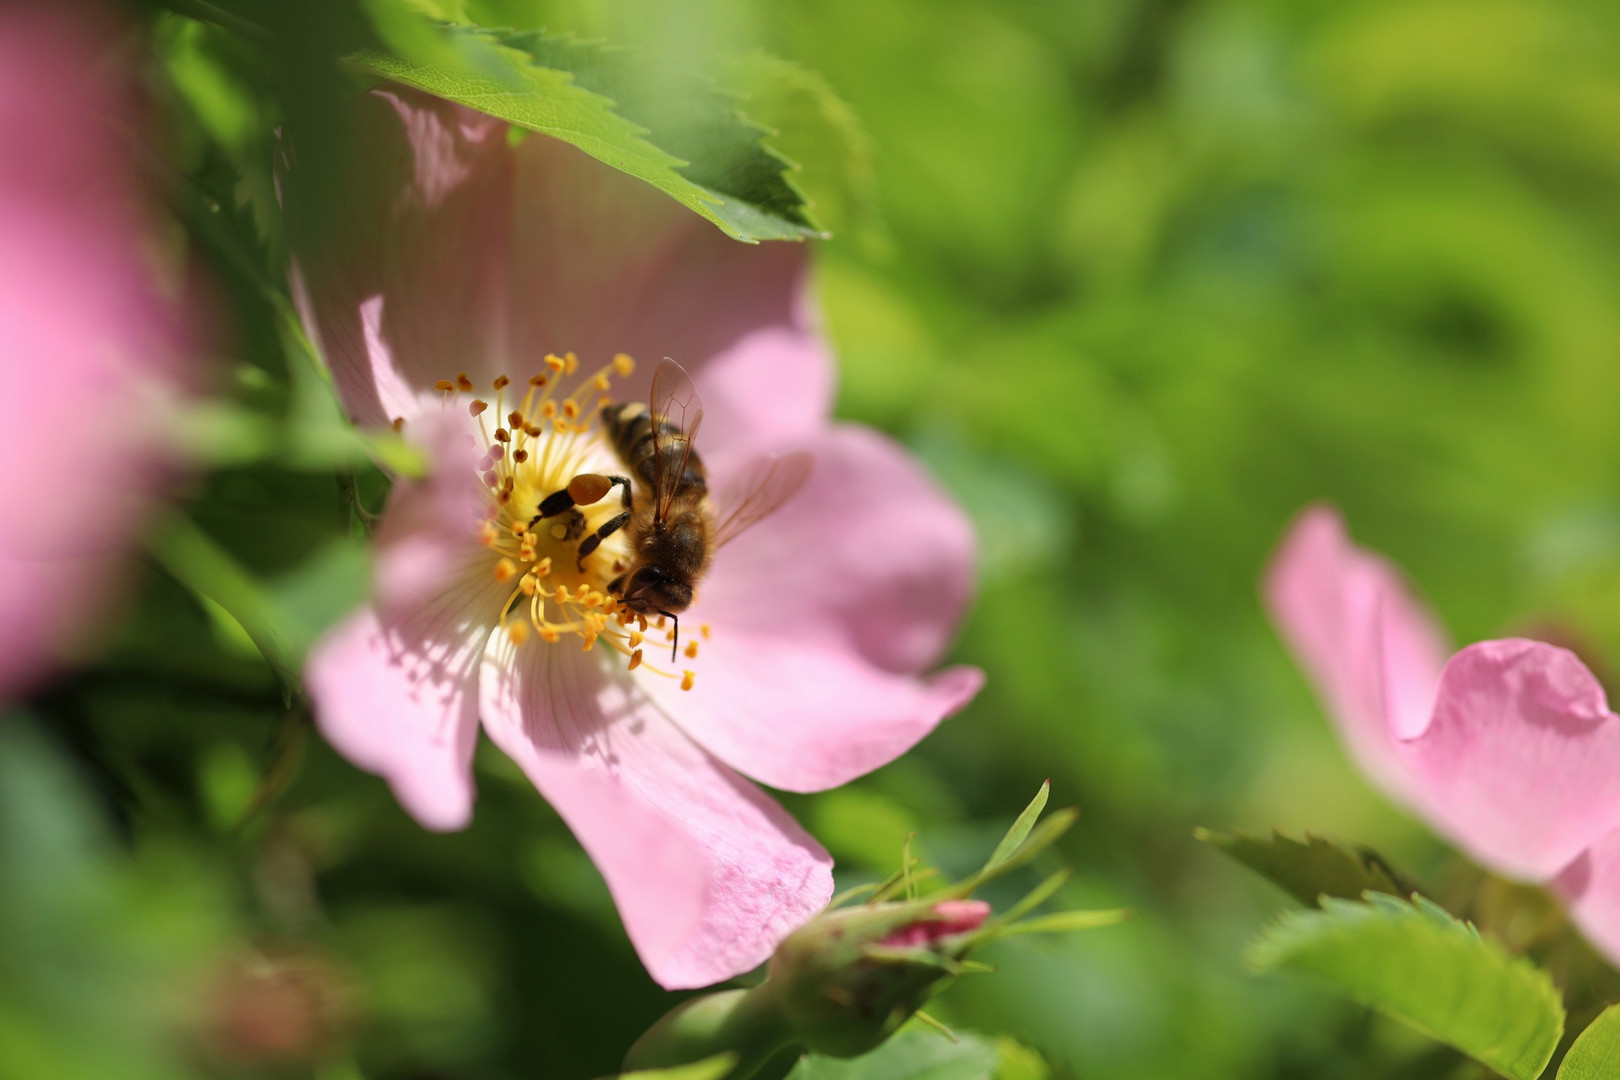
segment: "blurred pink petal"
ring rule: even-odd
[[[1607,835],[1588,848],[1554,879],[1551,889],[1560,896],[1571,919],[1586,938],[1616,966],[1620,966],[1620,830]]]
[[[1609,712],[1601,685],[1571,652],[1538,642],[1510,639],[1476,643],[1455,654],[1442,673],[1433,722],[1421,737],[1403,747],[1416,781],[1422,786],[1437,824],[1480,862],[1511,877],[1541,881],[1554,875],[1588,846],[1620,826],[1620,719]]]
[[[0,517],[0,700],[21,691],[62,661],[80,635],[104,622],[121,555],[146,503],[171,475],[158,410],[169,402],[180,356],[178,326],[171,306],[158,293],[150,258],[153,233],[139,183],[134,79],[120,60],[119,26],[100,5],[24,3],[0,7],[0,186],[0,369],[10,386],[28,389],[0,398],[0,504],[12,509]],[[94,432],[96,465],[93,518],[84,499],[63,492],[64,469],[82,431]]]
[[[718,763],[673,727],[630,681],[618,678],[599,655],[555,648],[516,649],[501,635],[485,655],[482,710],[491,739],[514,759],[569,824],[604,875],[630,935],[653,978],[670,990],[707,985],[764,962],[782,937],[823,907],[832,894],[831,859],[782,809],[751,784]]]
[[[1413,598],[1397,570],[1384,559],[1353,546],[1336,509],[1321,504],[1304,510],[1287,532],[1265,576],[1265,599],[1277,627],[1322,697],[1347,747],[1364,772],[1389,796],[1412,806],[1424,798],[1413,786],[1397,751],[1396,738],[1417,735],[1427,726],[1447,649],[1443,634],[1432,615]]]
[[[498,629],[484,651],[479,690],[484,727],[558,809],[602,871],[647,970],[668,987],[710,983],[754,966],[830,895],[829,857],[782,809],[720,761],[789,787],[824,788],[892,760],[975,693],[982,677],[968,668],[921,676],[941,656],[970,590],[973,540],[962,515],[898,447],[866,431],[828,428],[833,369],[805,293],[806,251],[797,245],[739,245],[658,193],[559,142],[534,135],[511,144],[503,126],[416,92],[391,87],[367,94],[355,110],[365,170],[336,205],[295,164],[284,180],[301,308],[353,417],[376,426],[403,418],[405,434],[434,448],[434,475],[398,490],[378,539],[379,622],[337,635],[310,686],[335,744],[362,766],[386,773],[416,815],[443,825],[464,820],[473,622]],[[714,489],[756,454],[811,446],[822,459],[808,487],[756,531],[721,551],[681,625],[685,657],[670,665],[666,631],[614,609],[608,587],[629,563],[629,533],[614,533],[584,562],[578,541],[617,514],[617,495],[545,522],[533,517],[540,501],[583,472],[624,472],[597,423],[599,396],[641,402],[660,356],[676,357],[690,372],[705,405],[699,448]],[[465,597],[498,598],[476,619]],[[449,427],[478,438],[471,454]],[[413,620],[415,596],[433,601]]]

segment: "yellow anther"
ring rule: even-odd
[[[549,556],[542,559],[534,566],[532,571],[537,578],[542,578],[550,574],[551,566],[551,560]]]
[[[555,401],[547,400],[542,406],[540,413],[541,417],[545,419],[550,419],[556,417],[557,407]]]
[[[628,354],[620,353],[614,356],[612,363],[615,370],[620,377],[629,377],[635,370],[635,361]]]
[[[569,419],[577,419],[580,411],[576,402],[571,399],[564,401],[563,409],[564,415]]]
[[[700,625],[699,630],[701,635],[704,640],[709,640],[711,633],[711,628],[710,624],[704,623]]]
[[[665,628],[667,621],[666,617],[662,615],[659,615],[654,625],[659,629]]]
[[[517,449],[512,452],[512,459],[514,463],[520,464],[524,462],[528,459],[528,452],[523,449]]]
[[[573,374],[577,371],[579,362],[575,353],[571,351],[565,354],[566,374]]]
[[[634,649],[640,646],[644,640],[644,635],[637,631],[632,631],[629,636],[629,646]]]
[[[605,393],[610,389],[611,383],[607,374],[603,372],[597,375],[594,380],[594,384],[597,390]]]
[[[464,392],[471,392],[474,388],[473,383],[465,372],[458,374],[456,384],[459,389]]]
[[[469,411],[472,416],[477,416],[483,413],[488,407],[487,403],[480,399],[474,399],[469,405]]]
[[[519,555],[524,562],[533,562],[537,553],[531,543],[520,544]]]
[[[512,623],[508,628],[508,634],[512,642],[516,646],[520,646],[524,644],[527,639],[529,632],[528,624],[521,622]]]
[[[539,635],[545,641],[549,643],[556,643],[559,639],[559,634],[555,629],[548,625],[542,625],[539,629]]]
[[[535,596],[539,586],[537,578],[532,574],[526,574],[519,580],[519,588],[526,596],[531,597]]]
[[[498,538],[498,533],[496,528],[491,522],[485,522],[480,527],[478,534],[480,542],[485,546],[493,546],[496,542]]]
[[[684,670],[680,686],[683,691],[689,691],[693,688],[695,677],[694,672],[690,670]]]
[[[455,384],[449,380],[444,380],[440,379],[434,385],[435,389],[442,392],[454,392],[457,388]]]
[[[565,603],[569,602],[571,598],[567,584],[560,583],[556,586],[555,593],[555,598],[559,604]]]
[[[503,427],[498,427],[494,433],[494,437],[498,442],[505,443],[510,442],[510,433]]]
[[[633,671],[642,663],[643,655],[641,650],[637,649],[631,655],[626,671]]]
[[[648,628],[647,618],[644,615],[638,614],[636,619],[640,630],[644,635]]]
[[[538,438],[542,433],[542,429],[537,425],[530,423],[525,423],[524,428],[525,434],[532,438]]]
[[[538,388],[546,386],[548,382],[548,376],[537,374],[530,377],[528,381],[530,386]]]
[[[510,379],[505,374],[501,374],[493,380],[493,387],[497,392],[503,389],[510,384]]]
[[[583,651],[591,651],[597,639],[598,634],[587,632],[584,636]]]
[[[566,367],[566,361],[554,354],[549,354],[544,358],[544,362],[553,372],[562,372]]]
[[[405,424],[405,419],[402,417],[397,417],[391,422],[392,429],[396,434],[401,432]]]
[[[518,574],[520,568],[509,558],[502,557],[495,565],[494,570],[495,579],[499,582],[504,583]]]
[[[587,591],[583,597],[584,604],[588,607],[598,607],[602,606],[604,599],[603,594],[593,591]]]
[[[514,430],[518,430],[522,428],[524,422],[521,411],[514,410],[508,414],[507,420],[510,427]]]
[[[685,656],[691,659],[696,659],[698,654],[698,643],[692,640],[683,651]]]

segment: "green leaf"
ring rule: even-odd
[[[1279,969],[1303,973],[1468,1055],[1511,1080],[1533,1080],[1544,1069],[1561,1037],[1565,1017],[1561,1000],[1548,975],[1527,960],[1510,956],[1500,945],[1420,896],[1412,903],[1370,892],[1364,902],[1326,898],[1321,910],[1289,912],[1251,945],[1246,958],[1255,970]]]
[[[1620,1005],[1610,1005],[1574,1040],[1557,1073],[1557,1080],[1620,1080]]]
[[[724,1053],[694,1063],[673,1067],[633,1071],[619,1074],[611,1080],[720,1080],[728,1075],[736,1064],[736,1054]]]
[[[875,147],[856,114],[821,75],[793,62],[756,52],[731,62],[722,76],[725,86],[738,92],[748,116],[771,131],[763,143],[796,166],[789,180],[804,196],[816,219],[836,235],[875,225]]]
[[[806,209],[804,197],[786,177],[795,166],[761,142],[767,131],[741,114],[734,99],[698,77],[664,71],[629,51],[567,36],[436,24],[399,5],[376,0],[369,6],[388,51],[365,50],[348,58],[358,69],[479,110],[527,130],[566,141],[609,165],[653,185],[741,241],[797,240],[822,234]]]
[[[868,1053],[852,1059],[835,1059],[816,1054],[804,1055],[786,1080],[986,1080],[994,1074],[999,1056],[996,1045],[972,1033],[958,1032],[954,1041],[922,1025],[913,1023],[903,1028],[885,1043]]]
[[[987,872],[1010,859],[1030,834],[1046,805],[1050,794],[1050,780],[1045,780],[1028,807],[1023,810],[993,851],[981,872]]]
[[[1355,900],[1368,891],[1405,896],[1413,891],[1378,854],[1364,848],[1350,849],[1309,833],[1303,842],[1274,831],[1270,837],[1196,829],[1194,836],[1267,878],[1307,906],[1316,906],[1322,895]]]

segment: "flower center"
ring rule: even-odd
[[[587,652],[601,642],[625,658],[627,671],[639,668],[674,678],[676,673],[644,660],[647,645],[656,657],[660,643],[674,643],[675,631],[661,615],[652,620],[625,608],[607,588],[629,570],[632,522],[604,530],[625,513],[630,492],[621,485],[605,486],[597,477],[627,472],[607,442],[599,419],[614,377],[628,377],[636,367],[631,357],[619,353],[608,365],[581,378],[576,355],[546,355],[543,370],[518,387],[505,374],[493,380],[493,402],[475,397],[467,403],[486,448],[478,466],[488,499],[480,540],[493,551],[493,577],[513,588],[502,610],[499,625],[519,647],[533,637],[549,643],[578,638]],[[475,386],[465,373],[434,384],[449,400],[474,393]],[[540,504],[568,490],[568,508],[542,516]],[[695,637],[680,651],[695,660],[700,647]],[[694,672],[679,672],[683,690],[693,687]],[[703,625],[698,636],[707,639],[710,627]],[[592,536],[600,537],[595,545],[581,546]]]

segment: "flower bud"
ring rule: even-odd
[[[726,1051],[740,1055],[730,1077],[746,1077],[780,1048],[793,1043],[834,1057],[858,1056],[882,1043],[930,997],[962,971],[959,961],[990,914],[989,904],[978,900],[949,899],[870,904],[827,911],[787,937],[769,961],[767,982],[751,989],[723,991],[685,1002],[659,1021],[632,1047],[624,1066],[628,1070],[684,1064]]]

